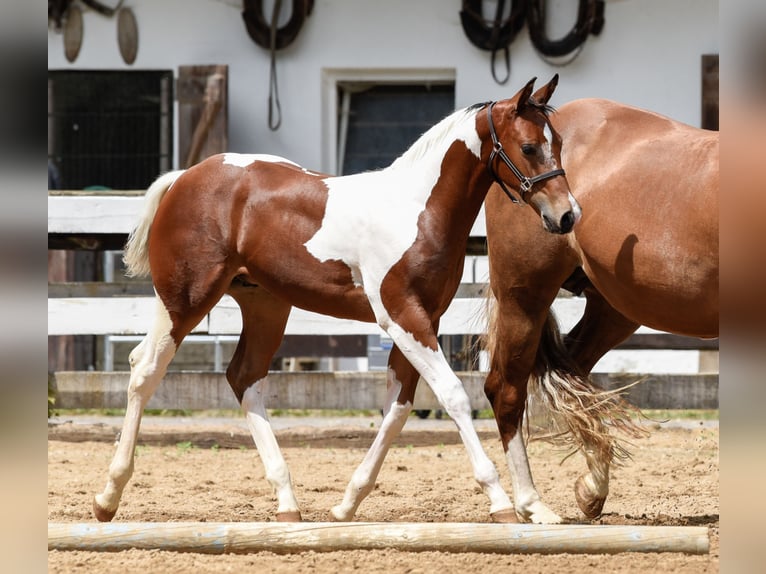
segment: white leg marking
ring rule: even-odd
[[[406,332],[393,322],[388,333],[400,349],[429,385],[440,403],[456,424],[465,447],[476,479],[490,500],[490,513],[513,508],[510,500],[500,484],[499,476],[496,468],[484,451],[471,419],[470,400],[461,382],[449,366],[440,348],[434,351],[423,346],[411,334]]]
[[[126,412],[118,445],[109,469],[107,484],[103,492],[95,497],[98,505],[103,509],[109,511],[116,511],[123,491],[133,472],[135,447],[143,410],[164,376],[168,365],[175,353],[176,347],[170,335],[172,324],[170,317],[161,300],[157,298],[156,314],[152,329],[142,341],[131,353],[131,373],[129,385]]]
[[[542,502],[533,482],[526,451],[520,429],[511,440],[508,447],[507,458],[511,474],[515,508],[518,516],[523,520],[535,523],[545,524],[560,523],[562,519]]]
[[[246,420],[260,457],[263,463],[267,479],[272,486],[276,494],[278,502],[278,512],[298,512],[298,503],[294,494],[289,471],[267,417],[264,401],[265,388],[267,379],[261,379],[246,390],[243,396],[241,406],[246,416]]]
[[[412,404],[408,402],[403,405],[395,401],[401,389],[401,384],[396,380],[394,371],[389,368],[387,382],[388,390],[383,421],[373,443],[361,463],[355,471],[346,489],[342,502],[331,509],[331,514],[334,519],[340,521],[348,521],[352,520],[359,506],[364,499],[372,490],[383,463],[392,443],[400,433],[412,408]]]

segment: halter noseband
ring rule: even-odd
[[[531,177],[525,176],[511,160],[505,152],[502,143],[498,140],[492,117],[492,110],[496,102],[491,102],[487,108],[487,116],[493,148],[488,160],[487,167],[492,177],[500,186],[506,195],[510,198],[513,203],[524,203],[524,197],[532,188],[535,183],[561,175],[566,175],[564,169],[558,169],[547,172]],[[495,157],[499,157],[518,179],[520,183],[519,188],[520,194],[519,198],[515,197],[498,175],[494,168]]]

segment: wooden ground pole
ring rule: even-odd
[[[48,550],[119,551],[134,548],[203,553],[249,553],[263,551],[286,554],[308,551],[327,551],[392,548],[404,551],[472,552],[518,554],[611,554],[625,552],[679,552],[693,554],[709,553],[708,529],[704,527],[660,526],[495,524],[483,523],[386,523],[382,522],[318,523],[234,523],[182,522],[160,523],[133,522],[121,523],[48,523]]]

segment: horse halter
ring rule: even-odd
[[[490,102],[487,108],[487,116],[493,148],[488,160],[487,167],[492,177],[500,186],[506,195],[510,198],[513,203],[525,203],[524,196],[531,190],[535,183],[561,175],[565,175],[565,171],[561,168],[530,177],[525,176],[520,170],[512,161],[505,152],[502,143],[498,140],[492,117],[492,110],[496,102]],[[498,175],[494,168],[495,157],[499,157],[519,180],[520,184],[519,189],[520,193],[519,198],[515,197]]]

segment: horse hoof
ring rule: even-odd
[[[490,514],[493,523],[518,523],[519,521],[516,513],[514,509],[505,509]]]
[[[283,512],[277,512],[276,517],[277,522],[302,522],[302,517],[300,511],[287,511]]]
[[[100,522],[108,522],[112,520],[116,513],[117,509],[111,510],[105,509],[99,505],[95,498],[94,498],[92,507],[95,518]]]
[[[583,475],[577,479],[575,486],[575,496],[578,506],[586,517],[591,520],[596,519],[601,516],[606,497],[598,497],[594,496],[585,481]]]

